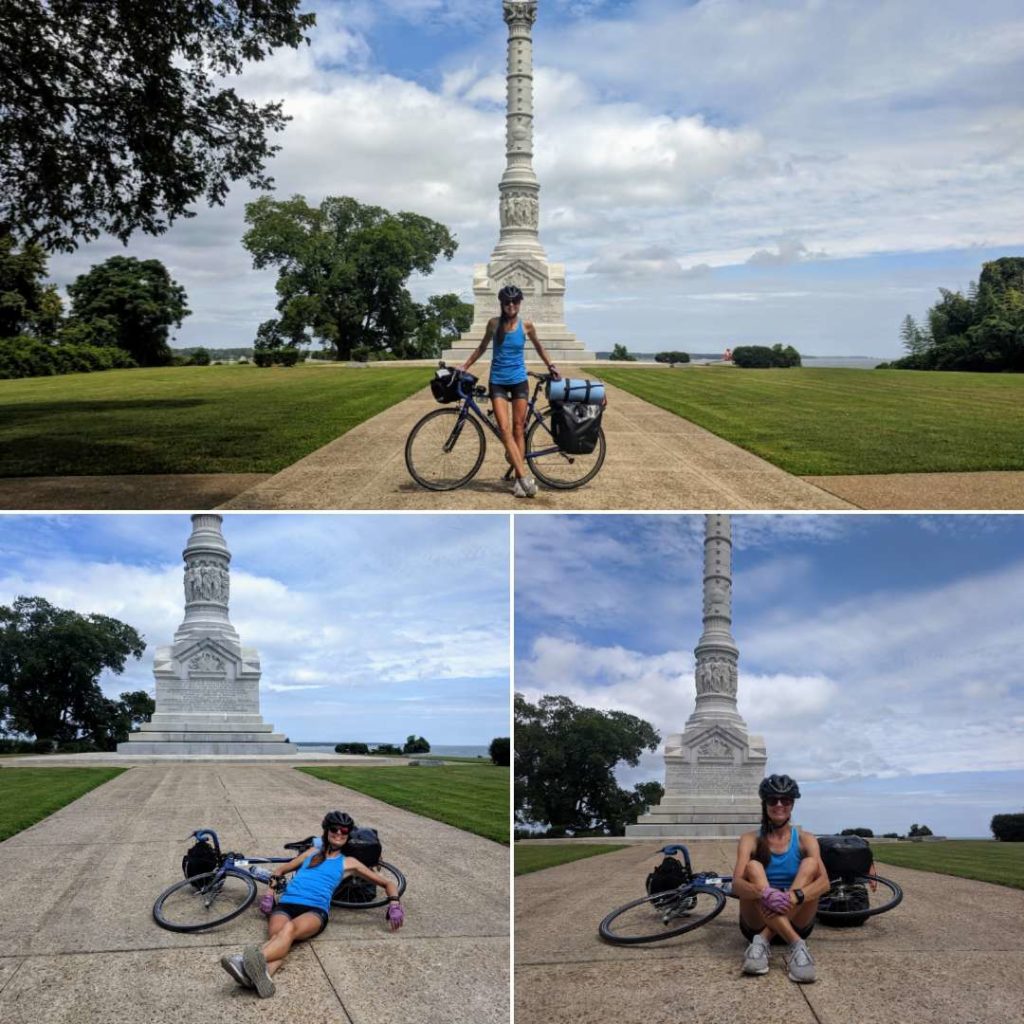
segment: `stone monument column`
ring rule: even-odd
[[[746,724],[737,709],[738,649],[732,634],[732,547],[730,515],[710,514],[705,517],[703,589],[703,631],[695,649],[695,706],[681,734],[669,736],[665,742],[665,794],[661,802],[626,830],[628,836],[677,837],[735,837],[760,825],[761,811],[756,789],[764,775],[767,758],[763,737],[748,734]]]
[[[156,710],[151,720],[118,746],[118,753],[134,755],[171,754],[293,754],[296,748],[261,719],[259,697],[260,663],[256,648],[244,647],[228,615],[231,556],[222,532],[222,516],[210,512],[192,515],[192,530],[184,550],[184,617],[170,645],[157,648],[154,660]]]
[[[533,81],[532,28],[537,16],[538,0],[503,0],[503,17],[508,26],[506,128],[506,166],[498,186],[500,235],[488,264],[478,264],[474,270],[474,320],[470,328],[442,357],[449,362],[463,362],[480,343],[489,319],[499,314],[497,294],[504,285],[516,285],[524,292],[523,318],[532,321],[550,358],[557,363],[592,361],[596,359],[564,324],[565,265],[549,264],[539,238],[540,186],[532,165],[533,151]],[[531,344],[526,345],[527,360],[538,360]]]

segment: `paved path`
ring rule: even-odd
[[[309,1024],[508,1024],[508,849],[487,840],[398,809],[283,766],[181,765],[134,768],[0,845],[0,1020],[7,1024],[179,1024],[256,1021]],[[197,826],[213,826],[227,848],[271,854],[313,831],[326,809],[340,805],[381,832],[386,858],[401,867],[409,879],[406,926],[396,935],[386,931],[382,911],[332,911],[330,927],[316,940],[299,946],[276,976],[278,995],[265,1001],[235,985],[219,966],[219,955],[263,938],[265,926],[255,906],[232,922],[198,935],[176,934],[157,927],[150,916],[155,895],[180,876],[186,835]]]
[[[592,482],[579,490],[556,492],[542,488],[536,500],[514,500],[502,478],[507,467],[499,444],[489,436],[485,463],[471,484],[454,492],[428,492],[410,478],[404,463],[404,442],[415,422],[437,406],[427,388],[369,420],[291,466],[220,505],[224,509],[448,509],[460,510],[671,509],[849,509],[850,503],[792,475],[685,420],[622,391],[608,387],[609,407],[603,422],[609,451],[601,471]],[[581,376],[579,369],[566,367],[566,375]]]
[[[745,942],[737,926],[737,904],[732,900],[716,920],[688,935],[643,947],[616,947],[602,943],[596,925],[612,908],[642,894],[645,875],[657,861],[658,844],[644,844],[524,876],[516,879],[515,1024],[588,1024],[601,1020],[624,1024],[733,1024],[756,1021],[795,1024],[1004,1024],[1024,1018],[1024,951],[1021,944],[1024,891],[886,865],[880,872],[902,884],[906,895],[901,906],[854,929],[816,928],[809,942],[818,970],[817,983],[799,986],[787,980],[778,951],[773,951],[771,972],[765,977],[744,977],[740,971]],[[731,873],[735,842],[707,841],[688,842],[696,868]]]

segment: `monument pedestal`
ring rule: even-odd
[[[124,742],[118,745],[118,753],[134,755],[227,754],[254,755],[295,753],[296,747],[262,720],[259,703],[260,662],[255,648],[243,647],[228,616],[229,570],[230,555],[220,529],[221,516],[213,514],[192,515],[193,530],[185,550],[185,617],[171,645],[158,648],[155,655],[156,713]]]

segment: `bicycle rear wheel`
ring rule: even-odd
[[[903,899],[903,891],[897,883],[880,876],[858,875],[849,878],[832,880],[830,891],[820,898],[816,919],[826,925],[845,927],[862,925],[869,917],[894,909]]]
[[[435,410],[424,417],[412,428],[405,446],[405,459],[408,471],[415,481],[425,488],[436,491],[452,490],[464,485],[474,477],[483,463],[486,443],[482,427],[472,414],[459,421],[460,411],[456,408]]]
[[[700,927],[718,915],[725,906],[726,898],[719,889],[693,886],[685,886],[679,889],[648,896],[631,902],[613,911],[600,923],[599,931],[602,938],[613,944],[635,944],[658,941],[680,935]]]
[[[358,876],[342,880],[331,899],[331,905],[349,909],[370,909],[383,906],[389,901],[386,890]],[[403,895],[407,886],[407,881],[403,873],[393,865],[387,862],[381,861],[372,870],[397,884],[399,897]]]
[[[569,454],[561,451],[556,444],[550,429],[550,418],[546,417],[542,420],[533,420],[526,437],[526,456],[528,465],[536,477],[547,486],[557,489],[575,489],[589,482],[601,468],[606,454],[606,445],[603,430],[599,428],[597,444],[591,454]]]
[[[158,897],[153,907],[153,916],[157,924],[166,929],[179,932],[195,932],[210,928],[239,916],[250,906],[256,896],[256,884],[251,877],[229,871],[221,876],[216,871],[200,874],[172,885]]]

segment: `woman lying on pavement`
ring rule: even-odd
[[[759,793],[762,803],[762,824],[759,831],[745,833],[739,841],[731,891],[740,899],[740,929],[750,942],[743,963],[743,973],[760,975],[769,971],[769,945],[773,939],[790,945],[786,959],[789,979],[806,984],[815,980],[815,966],[804,941],[812,931],[819,900],[829,889],[829,880],[821,860],[819,845],[815,836],[790,823],[794,801],[801,795],[797,783],[787,775],[772,775],[760,782]]]
[[[355,824],[349,814],[332,810],[324,818],[322,824],[323,833],[321,848],[305,851],[287,863],[277,865],[271,873],[279,879],[290,872],[297,872],[275,908],[272,893],[266,893],[261,900],[260,909],[270,915],[267,923],[268,941],[261,947],[249,946],[240,954],[226,955],[221,958],[222,967],[243,987],[254,988],[262,999],[274,994],[275,986],[270,977],[279,969],[294,943],[318,936],[327,927],[331,897],[343,878],[356,875],[385,889],[389,898],[384,920],[392,931],[399,929],[405,921],[396,883],[371,870],[354,857],[346,857],[340,852]]]

